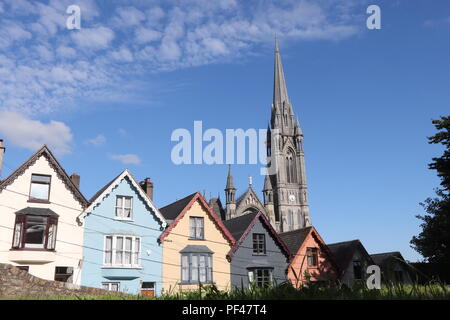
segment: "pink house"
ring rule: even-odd
[[[339,268],[335,262],[333,257],[329,249],[315,228],[312,226],[283,233],[280,236],[290,251],[292,257],[288,269],[288,278],[297,289],[308,281],[316,282],[321,281],[332,281],[336,280],[339,273]]]

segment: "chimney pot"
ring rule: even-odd
[[[151,182],[149,177],[146,177],[144,181],[140,182],[140,184],[142,188],[149,198],[151,200],[153,200],[153,182]]]
[[[73,173],[70,177],[71,181],[75,184],[78,189],[80,188],[80,175],[76,174],[78,173]]]

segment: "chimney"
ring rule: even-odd
[[[79,190],[80,187],[80,175],[76,174],[78,173],[73,173],[70,177],[71,180]]]
[[[147,177],[144,181],[140,182],[140,185],[144,191],[150,199],[151,200],[153,200],[153,182],[150,181],[150,178]]]
[[[4,140],[0,139],[0,178],[1,176],[2,170],[3,158],[5,151],[6,150],[4,146],[3,148],[3,141]]]

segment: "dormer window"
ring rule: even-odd
[[[117,196],[116,199],[115,215],[117,219],[126,220],[131,220],[132,218],[132,197],[126,196]]]
[[[50,190],[51,176],[47,175],[36,174],[32,174],[31,181],[29,200],[32,201],[43,201],[48,202],[49,200]]]

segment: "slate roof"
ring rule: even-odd
[[[390,252],[375,254],[370,255],[370,256],[377,265],[381,265],[388,261],[390,259],[399,259],[405,262],[403,257],[400,252],[396,251],[397,252]]]
[[[188,245],[181,250],[180,249],[180,253],[206,253],[213,254],[214,252],[206,246],[204,245]]]
[[[284,242],[289,250],[291,254],[295,255],[306,238],[310,231],[310,230],[314,227],[311,226],[304,228],[287,232],[279,234],[281,238]]]
[[[167,221],[168,220],[175,220],[177,217],[189,203],[194,197],[197,193],[197,192],[194,193],[189,195],[166,206],[159,209],[161,213]]]
[[[115,177],[110,181],[103,187],[90,198],[89,202],[92,203],[98,197],[115,181],[122,173],[121,173]]]
[[[209,202],[210,207],[211,207],[218,216],[223,220],[225,220],[225,211],[220,200],[220,198],[211,198]]]
[[[327,244],[330,250],[334,257],[336,262],[342,271],[345,271],[351,262],[355,252],[359,247],[368,260],[372,260],[370,256],[362,245],[362,243],[358,240],[349,240],[351,241],[340,242],[331,244]]]
[[[52,210],[47,208],[27,207],[25,208],[20,210],[15,213],[21,214],[43,216],[52,216],[56,217],[60,216],[57,214]]]
[[[232,235],[236,240],[239,240],[245,232],[253,220],[258,214],[259,213],[249,213],[238,217],[224,221],[223,222]]]
[[[84,196],[79,189],[73,182],[62,166],[60,164],[46,145],[44,145],[35,153],[28,159],[24,162],[6,178],[0,182],[0,192],[13,182],[17,177],[21,175],[31,166],[42,156],[46,158],[50,165],[56,172],[59,178],[64,182],[75,198],[79,202],[83,208],[86,208],[89,204],[88,200]]]

